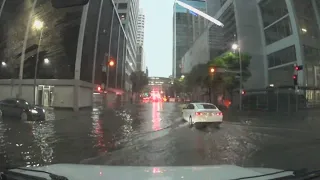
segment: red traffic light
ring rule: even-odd
[[[294,69],[295,67],[295,71],[299,71],[303,69],[303,66],[301,65],[297,66],[299,65],[295,65]]]
[[[243,91],[242,89],[241,94],[244,95],[245,93],[244,89]]]
[[[297,79],[297,75],[293,75],[293,79]]]

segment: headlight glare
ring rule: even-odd
[[[33,110],[32,108],[31,113],[36,114],[38,113],[38,111],[34,109]]]

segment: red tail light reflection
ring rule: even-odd
[[[218,116],[222,116],[223,115],[222,112],[219,112],[215,114]]]
[[[203,114],[200,112],[196,112],[196,116],[199,116]]]

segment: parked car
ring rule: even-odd
[[[0,118],[5,117],[16,117],[24,121],[32,121],[45,120],[45,111],[43,108],[35,106],[30,105],[26,100],[22,99],[12,98],[8,98],[10,99],[5,99],[1,101],[0,102]]]

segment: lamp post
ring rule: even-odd
[[[239,44],[233,44],[232,47],[233,50],[238,50],[239,56],[239,60],[240,72],[240,76],[239,91],[239,109],[241,112],[242,108],[242,65],[241,54],[241,50],[239,46],[237,45]]]
[[[43,31],[44,24],[43,22],[39,20],[35,20],[33,26],[33,27],[36,31],[40,31],[40,35],[38,45],[36,59],[35,69],[34,78],[34,101],[33,103],[35,106],[36,102],[36,83],[38,67],[39,57],[41,43]],[[49,62],[49,60],[47,59],[45,59],[45,63],[48,64]]]

